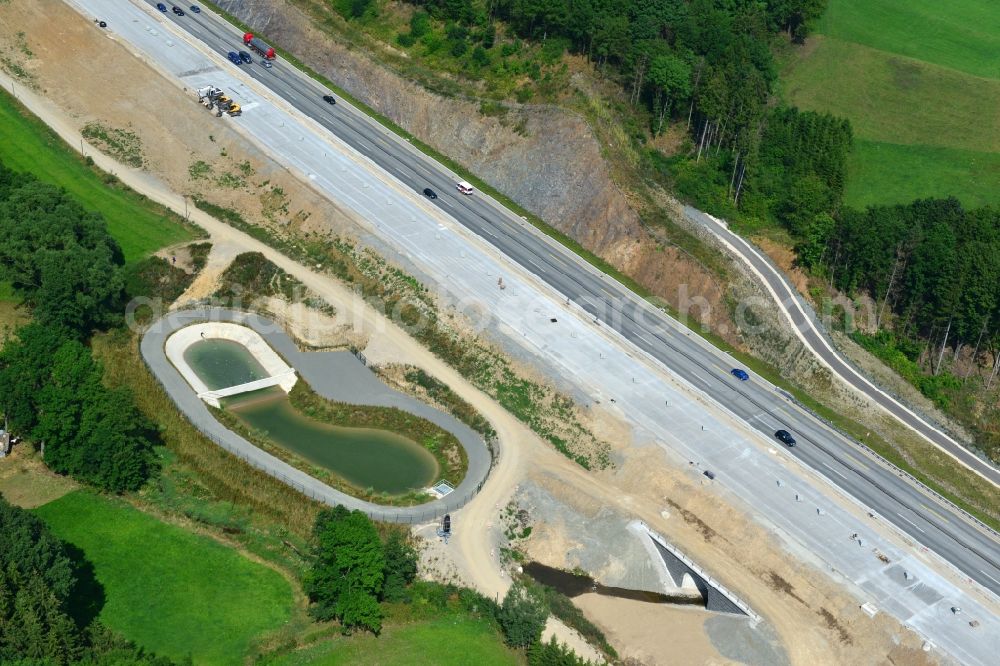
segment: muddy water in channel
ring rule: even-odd
[[[658,604],[672,604],[704,606],[704,599],[699,595],[677,594],[671,595],[647,591],[605,586],[595,582],[590,576],[564,571],[535,562],[531,562],[523,566],[524,572],[540,584],[550,587],[570,598],[590,592],[600,595]]]

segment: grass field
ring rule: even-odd
[[[981,77],[1000,78],[1000,6],[993,0],[898,0],[830,0],[826,11],[817,26],[817,31],[828,36],[933,63]]]
[[[333,639],[279,658],[262,662],[270,666],[417,666],[432,664],[436,666],[490,666],[515,665],[524,663],[518,654],[504,646],[496,631],[484,621],[461,614],[446,614],[436,619],[397,626],[387,626],[378,638],[367,634]]]
[[[104,588],[105,602],[99,618],[108,626],[150,650],[178,660],[190,654],[195,664],[242,664],[257,639],[283,626],[292,615],[293,597],[289,583],[275,571],[242,557],[239,553],[212,540],[162,522],[119,501],[108,500],[86,491],[76,491],[38,508],[35,512],[47,522],[57,536],[79,547],[94,566],[96,577]]]
[[[925,0],[832,0],[808,45],[786,62],[780,81],[784,101],[804,109],[829,112],[850,118],[855,135],[855,153],[851,159],[845,199],[848,206],[902,202],[921,197],[955,195],[968,207],[1000,202],[1000,188],[996,187],[1000,155],[1000,60],[995,56],[1000,48],[1000,4],[958,0],[954,3],[936,3]]]
[[[142,196],[119,185],[109,186],[105,181],[102,173],[90,167],[48,127],[21,107],[7,92],[0,93],[0,160],[10,168],[35,174],[39,179],[64,188],[87,209],[97,211],[104,215],[111,233],[122,247],[127,261],[132,262],[143,258],[162,247],[194,238],[196,231],[183,225],[180,218]]]
[[[847,184],[845,198],[849,205],[859,207],[875,204],[906,203],[929,194],[954,195],[970,208],[998,203],[997,185],[1000,181],[1000,152],[992,153],[922,145],[904,145],[856,139],[848,166],[851,177]]]

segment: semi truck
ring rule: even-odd
[[[274,60],[276,56],[274,48],[270,46],[262,40],[256,37],[251,33],[244,33],[243,41],[245,45],[249,47],[263,57],[269,60]]]

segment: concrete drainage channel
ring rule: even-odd
[[[278,324],[257,314],[221,308],[201,308],[170,313],[153,323],[143,335],[140,348],[143,359],[176,406],[203,434],[228,452],[313,499],[332,506],[339,505],[363,511],[373,519],[389,522],[414,523],[432,520],[462,507],[481,489],[492,465],[487,445],[476,432],[453,417],[385,385],[359,360],[347,352],[302,352]],[[422,505],[407,507],[382,506],[353,497],[335,489],[257,447],[219,423],[196,392],[167,356],[167,340],[175,333],[190,326],[204,323],[224,323],[241,325],[255,332],[322,397],[336,401],[369,406],[394,407],[420,416],[453,433],[468,455],[468,471],[459,486],[443,497]],[[211,326],[192,330],[211,331]]]
[[[751,609],[749,605],[704,571],[693,561],[642,521],[635,521],[633,525],[635,530],[648,534],[675,584],[681,588],[685,576],[690,576],[703,596],[707,610],[747,616],[757,623],[761,620],[760,616]]]

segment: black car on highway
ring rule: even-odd
[[[180,8],[176,6],[172,6],[172,12],[176,15],[180,17],[185,15],[184,11]]]
[[[430,188],[423,188],[423,194],[429,198],[433,200],[439,198],[435,191]]]
[[[792,435],[786,430],[780,429],[775,432],[774,436],[780,441],[785,444],[789,447],[793,447],[796,445],[796,441]]]
[[[325,102],[331,105],[335,105],[336,103],[336,99],[331,95],[324,95],[322,98]]]
[[[240,59],[245,63],[250,64],[253,62],[251,55],[245,51],[240,51],[239,54]]]

